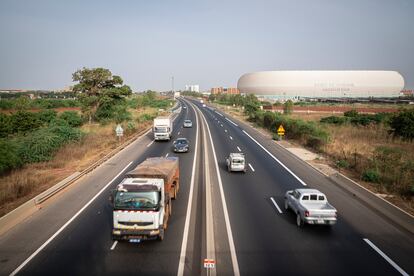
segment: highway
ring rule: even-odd
[[[173,154],[170,142],[152,142],[152,132],[147,133],[89,175],[48,202],[37,212],[8,232],[0,236],[0,274],[37,275],[98,275],[121,274],[164,275],[208,275],[203,266],[203,259],[210,258],[216,260],[216,269],[210,270],[211,275],[358,275],[362,274],[379,275],[401,275],[414,274],[414,229],[405,229],[395,224],[365,202],[357,198],[281,148],[250,127],[210,107],[204,107],[196,100],[180,99],[182,110],[174,122],[173,138],[185,137],[190,140],[191,148],[189,153]],[[121,180],[124,174],[149,156],[180,156],[181,185],[177,201],[173,201],[173,213],[163,241],[147,241],[139,243],[115,242],[111,240],[112,211],[108,199],[109,193]],[[304,186],[318,189],[325,193],[330,201],[339,211],[339,223],[332,227],[308,226],[297,228],[294,214],[283,209],[283,196],[286,191]],[[249,167],[247,173],[228,173],[225,166],[225,158],[231,152],[242,152],[246,154]],[[192,119],[193,128],[182,128],[184,119]]]

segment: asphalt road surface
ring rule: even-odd
[[[147,133],[86,177],[46,203],[40,210],[0,237],[0,275],[15,273],[25,275],[97,275],[120,274],[161,275],[317,275],[405,275],[414,273],[414,239],[413,232],[398,226],[368,204],[354,196],[267,139],[250,127],[237,121],[218,111],[195,100],[180,99],[181,110],[174,123],[173,138],[184,137],[190,139],[190,152],[182,154],[173,154],[171,142],[152,142],[152,132]],[[139,243],[115,242],[111,240],[112,213],[108,198],[109,192],[121,181],[124,174],[149,156],[180,156],[180,188],[178,199],[173,201],[173,213],[163,241],[147,241]],[[339,217],[338,223],[332,227],[312,226],[297,228],[294,213],[284,210],[283,197],[286,190],[305,187],[318,188],[327,195],[329,201],[338,209]],[[242,152],[247,155],[248,173],[228,173],[225,164],[225,158],[231,152]],[[215,268],[208,271],[202,266],[205,258],[215,260]],[[193,128],[182,128],[184,119],[193,120]]]

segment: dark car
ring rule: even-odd
[[[185,138],[179,138],[173,142],[174,152],[188,152],[189,148],[189,141]]]

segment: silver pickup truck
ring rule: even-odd
[[[302,227],[305,223],[310,224],[317,224],[332,225],[337,222],[337,210],[331,205],[328,202],[325,195],[319,191],[315,189],[294,189],[296,190],[287,191],[284,198],[286,203],[284,205],[286,210],[290,209],[293,210],[296,215],[296,222],[298,227]]]

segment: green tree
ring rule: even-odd
[[[123,85],[123,81],[120,76],[112,75],[110,70],[103,68],[84,68],[72,74],[73,81],[78,82],[73,89],[79,96],[80,101],[82,105],[82,111],[88,118],[90,124],[98,109],[102,107],[107,109],[109,105],[115,105],[120,101],[124,100],[124,98],[132,94],[130,87],[126,85]]]
[[[290,100],[289,100],[285,102],[284,107],[284,114],[291,114],[293,110],[293,102]]]
[[[414,137],[414,109],[409,109],[411,110],[404,110],[400,112],[395,116],[391,118],[390,122],[391,132],[392,132],[394,136],[399,136],[408,141],[413,141]]]

